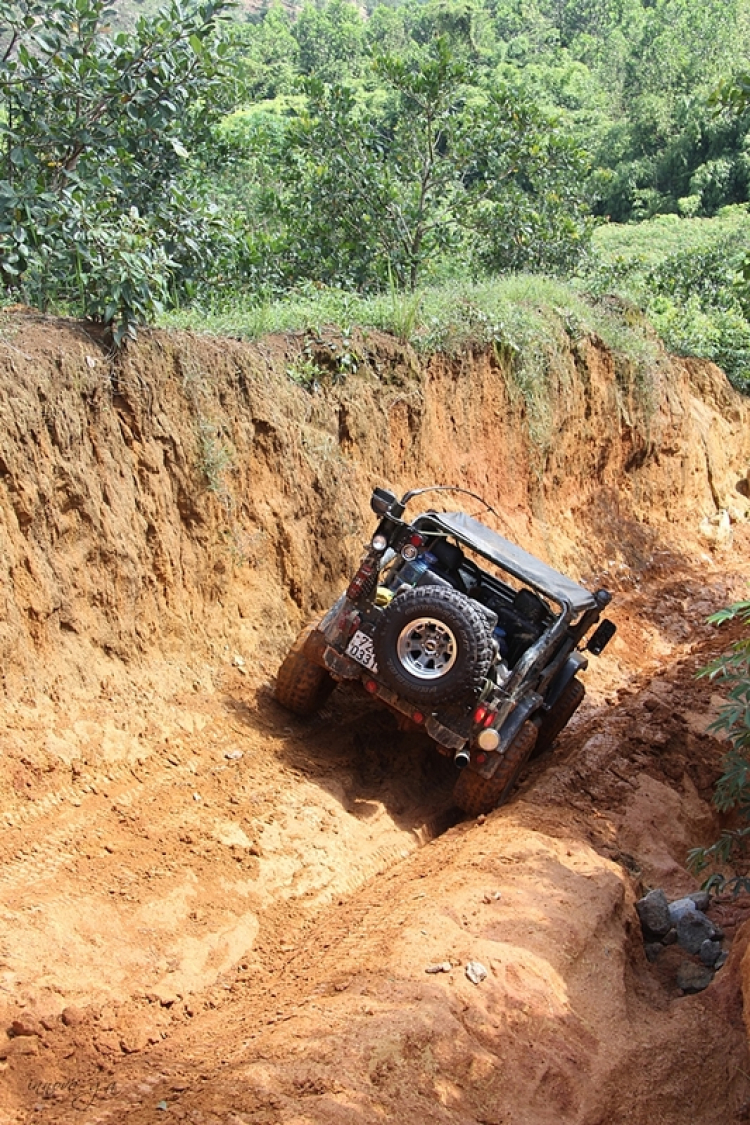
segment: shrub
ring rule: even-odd
[[[711,867],[725,869],[714,870],[704,884],[708,888],[750,893],[750,861],[746,850],[750,832],[750,631],[731,645],[729,650],[698,673],[719,680],[727,689],[726,698],[717,717],[708,729],[723,736],[730,745],[723,762],[723,771],[715,787],[713,803],[720,812],[733,815],[734,824],[723,831],[718,839],[708,847],[691,850],[688,859],[689,866],[698,874]],[[736,620],[750,628],[750,601],[742,601],[714,615],[709,620],[716,625]],[[727,866],[733,870],[731,874],[726,873]]]

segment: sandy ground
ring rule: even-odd
[[[383,334],[357,334],[358,372],[341,377],[338,336],[291,335],[252,343],[152,332],[115,359],[92,329],[20,310],[0,322],[0,1125],[161,1125],[285,1125],[397,1123],[467,1125],[725,1125],[750,1119],[750,1066],[742,1008],[743,908],[726,902],[710,907],[732,954],[708,989],[689,997],[676,986],[680,950],[646,960],[634,901],[655,886],[674,898],[698,886],[684,865],[688,848],[708,842],[719,827],[709,802],[724,748],[705,731],[720,701],[715,685],[694,675],[732,636],[705,624],[708,613],[747,595],[750,575],[748,408],[715,367],[662,357],[648,394],[595,337],[560,340],[543,414],[535,417],[492,351],[425,358]],[[360,553],[371,486],[462,481],[493,500],[504,532],[577,578],[612,589],[617,637],[586,673],[587,699],[553,751],[531,764],[512,802],[484,819],[462,821],[451,805],[453,766],[350,689],[339,689],[316,719],[302,723],[273,702],[273,677],[294,630],[335,596]],[[293,384],[285,371],[307,348],[325,376],[313,394]]]
[[[696,1123],[739,1121],[749,1094],[738,991],[718,978],[706,993],[684,998],[674,984],[675,963],[647,964],[632,902],[645,889],[660,885],[673,897],[698,886],[685,869],[686,849],[709,838],[716,824],[707,803],[722,749],[704,730],[718,702],[714,686],[693,674],[726,640],[704,617],[743,593],[744,543],[733,557],[690,574],[667,558],[640,575],[621,573],[613,611],[619,635],[587,675],[587,702],[553,752],[532,765],[514,801],[481,822],[461,822],[450,802],[453,767],[424,743],[393,730],[390,718],[352,691],[339,689],[321,715],[307,723],[286,715],[271,698],[272,676],[250,677],[240,655],[228,652],[220,664],[187,669],[193,685],[171,694],[152,667],[125,697],[92,700],[89,707],[8,708],[0,736],[7,770],[1,834],[0,989],[5,1027],[16,1029],[3,1048],[1,1122],[329,1122],[678,1122],[688,1098]],[[464,974],[473,959],[487,967],[489,978],[476,986]],[[723,911],[729,941],[742,914]]]

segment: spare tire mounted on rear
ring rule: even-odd
[[[428,585],[400,593],[383,612],[377,624],[373,640],[379,673],[385,683],[404,698],[419,704],[452,701],[481,689],[490,667],[493,653],[490,622],[477,604],[460,592],[447,587]]]

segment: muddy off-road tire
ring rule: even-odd
[[[509,798],[521,771],[532,755],[537,735],[537,729],[533,723],[526,721],[505,754],[496,774],[490,779],[483,778],[469,765],[461,772],[454,787],[453,797],[456,805],[469,816],[475,816],[489,812],[500,805]]]
[[[392,690],[413,703],[425,705],[447,703],[480,690],[489,669],[493,655],[490,624],[476,604],[463,594],[449,587],[429,585],[408,590],[396,596],[380,617],[373,640],[379,676]]]
[[[335,687],[335,682],[327,670],[310,660],[305,653],[305,648],[311,635],[317,631],[317,621],[308,625],[299,635],[279,668],[274,691],[274,697],[280,704],[297,715],[304,716],[313,715],[324,703]]]
[[[585,688],[581,681],[573,677],[566,686],[557,701],[543,719],[539,726],[537,739],[532,756],[536,758],[549,749],[583,701],[585,694]]]

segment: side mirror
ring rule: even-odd
[[[586,650],[597,656],[601,654],[604,649],[616,632],[616,625],[608,619],[604,619],[600,623],[597,628],[591,636],[586,646]]]
[[[370,505],[373,512],[381,517],[387,514],[393,504],[397,502],[397,498],[395,494],[385,489],[379,488],[375,488],[371,496]]]

